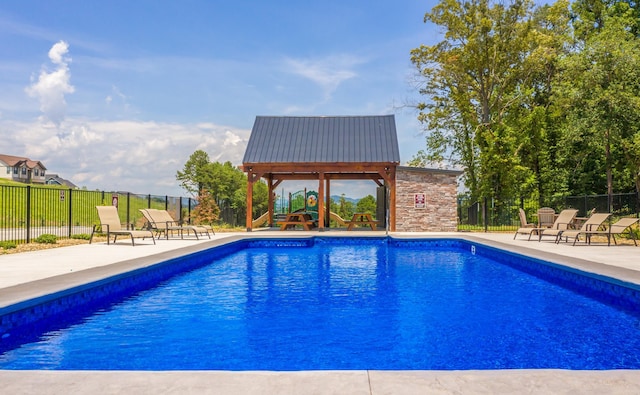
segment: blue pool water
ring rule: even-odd
[[[637,305],[597,301],[600,293],[544,269],[542,262],[510,263],[523,260],[486,247],[474,255],[466,242],[440,244],[391,242],[386,239],[364,239],[349,242],[320,238],[306,246],[258,243],[217,259],[210,258],[211,264],[176,275],[155,286],[117,300],[109,300],[91,313],[71,313],[47,327],[44,333],[29,333],[32,338],[27,343],[15,342],[25,332],[38,332],[33,324],[3,335],[0,345],[0,369],[187,370],[441,369],[445,370],[534,368],[601,369],[640,368],[640,317]]]

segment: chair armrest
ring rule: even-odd
[[[557,227],[553,229],[557,229],[557,230],[561,229],[560,225],[565,225],[565,229],[569,229],[569,226],[572,224],[570,223],[557,223]]]

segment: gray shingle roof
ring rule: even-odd
[[[252,131],[242,163],[285,163],[318,162],[355,163],[372,162],[399,163],[400,159],[394,115],[382,116],[311,116],[301,117],[257,116]]]

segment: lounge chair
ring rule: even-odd
[[[131,230],[124,228],[120,222],[117,209],[115,206],[96,206],[100,223],[99,225],[94,225],[89,242],[90,244],[95,233],[107,233],[107,244],[110,244],[110,237],[114,235],[113,243],[115,244],[118,236],[127,236],[131,238],[132,247],[134,244],[134,238],[151,238],[155,245],[155,240],[151,231],[147,230],[133,230],[133,225]]]
[[[538,228],[550,228],[554,225],[555,219],[555,209],[547,207],[542,207],[537,211],[538,221]]]
[[[578,210],[574,209],[566,209],[561,211],[551,227],[552,228],[538,228],[539,242],[543,236],[552,236],[557,239],[558,235],[563,231],[568,230],[574,219],[577,214]]]
[[[573,245],[575,245],[581,235],[585,235],[585,242],[590,244],[591,232],[596,231],[602,226],[605,221],[609,218],[610,214],[606,213],[602,213],[596,214],[594,213],[584,222],[579,230],[565,230],[558,234],[556,238],[556,243],[559,243],[563,237],[567,243],[569,238],[573,238],[574,240]]]
[[[614,244],[618,245],[615,238],[616,235],[621,236],[626,230],[634,242],[634,245],[637,246],[637,241],[634,232],[631,231],[631,227],[640,220],[639,218],[625,217],[620,219],[616,223],[612,224],[608,230],[602,230],[600,231],[596,230],[587,232],[588,237],[595,235],[607,236],[609,247],[612,236],[614,241]]]
[[[530,240],[533,233],[537,234],[538,231],[536,225],[532,223],[528,223],[525,211],[521,208],[519,208],[520,227],[514,235],[514,240],[518,234],[523,234],[528,235]]]
[[[185,230],[188,234],[192,231],[197,240],[199,239],[198,235],[206,234],[209,239],[210,237],[209,232],[207,228],[202,226],[181,225],[171,217],[171,215],[166,210],[150,209],[140,209],[146,220],[150,229],[156,232],[157,235],[164,234],[167,240],[169,237],[169,233],[177,232],[183,240]]]

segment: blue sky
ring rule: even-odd
[[[372,1],[327,0],[318,2],[185,0],[179,1],[46,1],[18,0],[0,2],[0,153],[28,157],[42,162],[52,172],[90,189],[118,190],[165,195],[186,195],[174,177],[195,150],[202,149],[214,160],[240,163],[256,115],[372,115],[395,114],[402,161],[407,162],[425,144],[415,111],[402,106],[419,98],[411,82],[415,75],[408,51],[422,44],[434,44],[438,38],[437,29],[422,22],[425,13],[436,3],[430,0]],[[332,192],[359,198],[375,190],[375,185],[346,183],[332,185]]]

